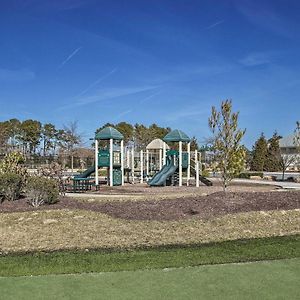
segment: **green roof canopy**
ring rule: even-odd
[[[186,142],[190,142],[190,138],[183,132],[180,130],[176,129],[168,133],[163,139],[163,141],[168,142],[180,142],[178,141]]]
[[[124,138],[124,137],[119,131],[112,127],[106,127],[101,130],[95,135],[95,139],[100,140],[107,140],[111,139],[118,140],[123,140]]]

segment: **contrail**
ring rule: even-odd
[[[152,98],[157,95],[161,94],[161,91],[160,91],[156,93],[155,93],[140,100],[140,104],[141,104]]]
[[[224,21],[225,20],[221,20],[217,22],[212,24],[212,25],[209,26],[204,29],[211,29],[223,23]]]
[[[116,72],[117,68],[112,69],[111,71],[97,79],[96,81],[89,85],[89,86],[76,96],[77,97],[79,97],[85,94],[92,88],[98,84],[102,81],[107,78],[111,75]]]
[[[83,48],[81,47],[79,47],[73,51],[61,64],[59,67],[60,68],[61,68],[74,56]]]

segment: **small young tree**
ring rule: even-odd
[[[214,136],[213,139],[213,148],[215,152],[218,168],[221,171],[222,183],[224,191],[226,191],[227,186],[233,178],[243,170],[245,162],[245,151],[241,144],[241,141],[246,131],[238,128],[238,124],[239,112],[232,112],[232,100],[224,100],[221,105],[221,110],[219,113],[213,106],[211,116],[209,119],[209,126]]]
[[[284,180],[285,176],[285,174],[288,168],[297,162],[297,155],[295,154],[284,154],[282,152],[278,160],[281,168],[282,174],[282,180]]]

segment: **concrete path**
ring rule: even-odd
[[[256,184],[269,185],[281,187],[281,188],[286,189],[300,190],[300,183],[288,182],[272,181],[262,180],[258,180],[240,179],[234,179],[234,182],[243,183],[252,183]]]

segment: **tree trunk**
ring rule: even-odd
[[[72,174],[74,171],[74,157],[72,153],[71,155],[71,166]]]

